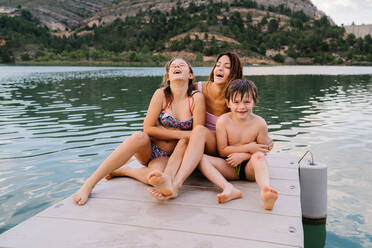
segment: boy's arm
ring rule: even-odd
[[[265,120],[262,119],[262,123],[260,123],[259,131],[258,134],[257,139],[257,143],[267,145],[270,151],[273,147],[273,140],[269,137],[268,132],[268,127],[265,121]]]

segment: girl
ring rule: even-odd
[[[197,90],[205,96],[206,108],[205,126],[199,125],[194,128],[191,133],[188,145],[185,152],[179,169],[174,176],[167,173],[167,169],[164,173],[156,170],[149,174],[149,180],[155,188],[149,188],[148,191],[153,197],[159,200],[165,200],[169,198],[177,197],[178,193],[184,182],[192,172],[198,165],[201,160],[204,153],[211,155],[217,155],[216,134],[215,136],[217,118],[228,111],[224,95],[227,87],[232,80],[243,78],[243,71],[241,62],[238,56],[233,53],[227,52],[219,55],[213,68],[210,74],[208,82],[197,82]],[[182,154],[178,149],[173,153]]]
[[[179,140],[186,139],[191,135],[192,128],[204,124],[205,118],[205,105],[203,95],[194,90],[193,82],[194,76],[192,68],[188,62],[181,58],[174,58],[165,65],[166,72],[163,80],[162,87],[155,92],[151,100],[146,117],[143,123],[144,131],[135,133],[121,144],[98,168],[85,182],[84,184],[72,197],[75,202],[80,205],[84,205],[95,185],[104,177],[108,174],[108,178],[119,174],[132,177],[144,183],[149,183],[148,179],[148,174],[154,170],[163,171],[169,157]],[[127,162],[134,155],[139,162],[148,167],[142,168],[124,168],[116,173],[112,173]]]

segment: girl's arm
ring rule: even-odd
[[[193,128],[197,126],[198,125],[203,125],[205,124],[205,120],[206,110],[205,101],[204,97],[202,93],[201,93],[198,92],[193,95],[193,109],[192,107],[193,115]]]
[[[151,136],[155,138],[169,140],[176,140],[184,138],[189,136],[190,131],[186,131],[167,129],[157,125],[158,118],[160,114],[163,107],[163,102],[165,98],[163,88],[156,90],[151,100],[144,122],[143,121],[144,132]]]

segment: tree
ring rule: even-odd
[[[277,53],[274,57],[273,55],[273,60],[280,63],[283,63],[285,59],[284,56],[279,53]]]
[[[271,33],[273,33],[277,31],[278,30],[279,24],[277,20],[275,19],[271,19],[268,24],[268,31]]]
[[[346,41],[346,42],[349,46],[353,46],[356,41],[355,40],[356,37],[355,36],[353,33],[351,33],[347,36]]]
[[[203,41],[199,39],[198,35],[196,35],[194,40],[191,41],[192,50],[194,51],[201,52],[203,51],[204,47]]]

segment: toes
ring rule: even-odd
[[[150,194],[153,197],[158,200],[165,200],[169,198],[167,197],[166,197],[162,194],[154,189],[150,188],[147,189],[147,190]]]
[[[79,195],[74,194],[73,196],[72,194],[72,199],[77,203],[80,201],[81,197],[77,196]]]

